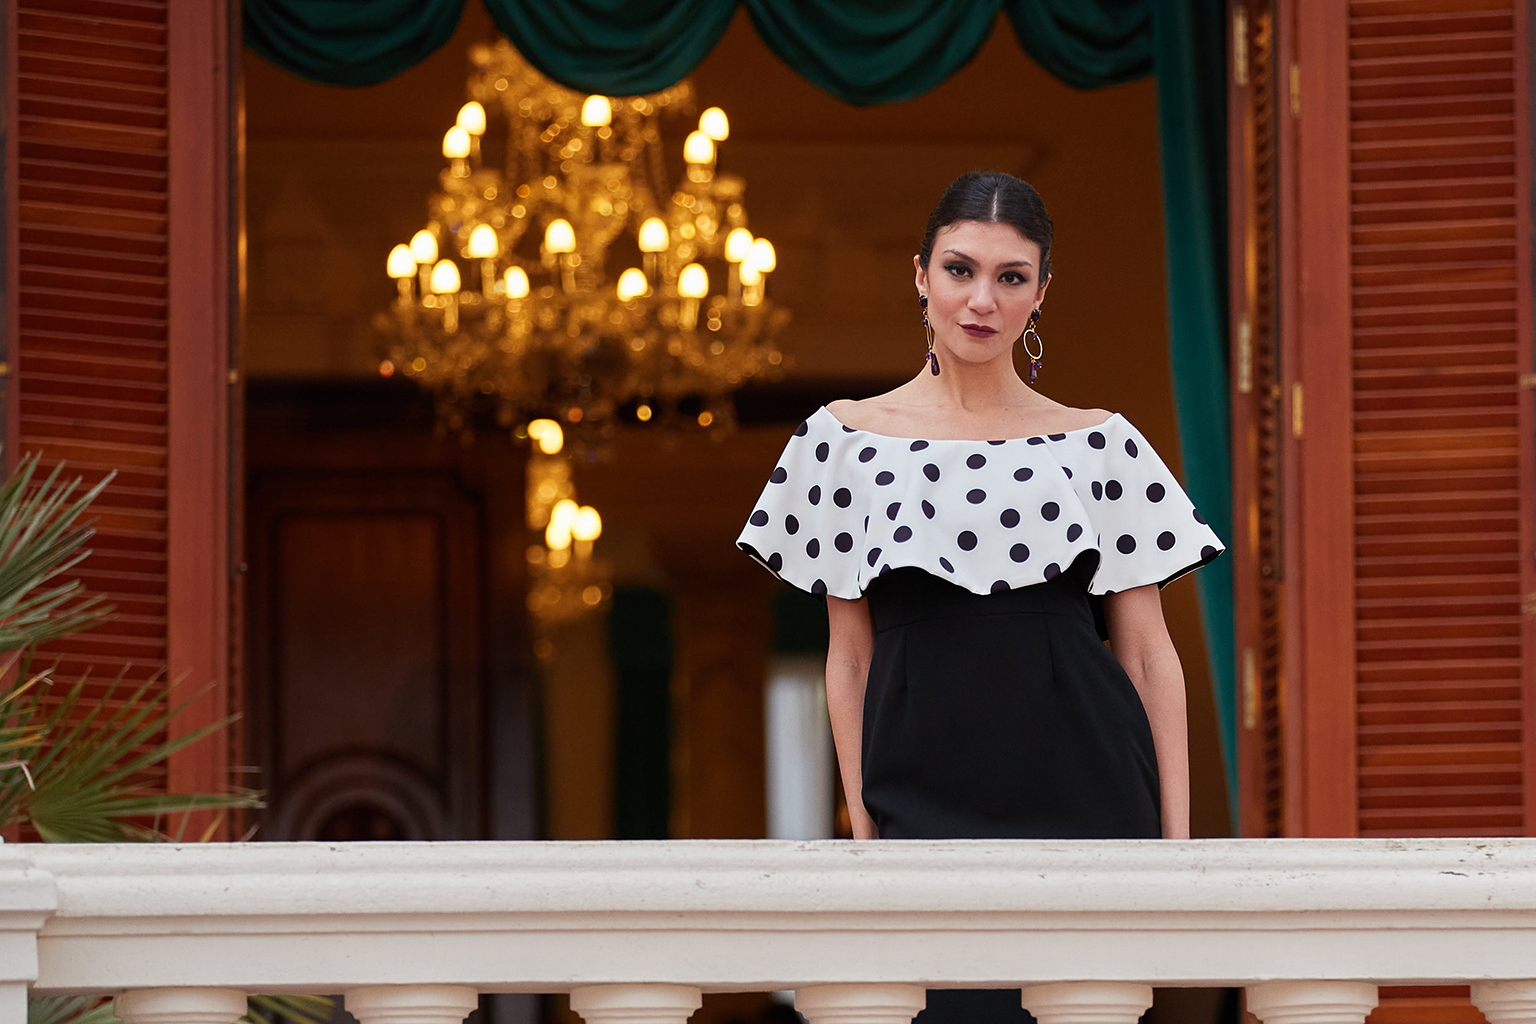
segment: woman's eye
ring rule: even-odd
[[[1017,273],[1008,273],[1002,276],[1003,282],[1010,285],[1018,285],[1028,283],[1028,279]]]
[[[946,266],[946,270],[954,276],[968,276],[970,272],[970,268],[963,264],[950,264]]]

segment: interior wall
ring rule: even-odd
[[[780,341],[790,361],[787,382],[813,394],[860,396],[919,372],[923,348],[911,263],[929,208],[945,185],[967,169],[995,168],[1023,175],[1040,188],[1055,221],[1054,279],[1041,324],[1046,349],[1040,389],[1060,402],[1118,410],[1136,423],[1178,473],[1179,460],[1169,375],[1155,90],[1153,80],[1083,93],[1060,84],[1027,58],[1002,20],[975,60],[943,86],[910,103],[859,109],[820,94],[767,51],[742,15],[693,77],[700,106],[721,105],[731,117],[732,135],[721,147],[720,168],[746,177],[750,227],[775,242],[780,258],[769,289],[795,316]],[[422,65],[380,86],[353,90],[304,83],[246,52],[249,297],[247,372],[257,379],[371,378],[381,355],[370,321],[395,295],[383,270],[387,251],[423,225],[426,193],[441,165],[439,143],[464,96],[468,46],[493,34],[481,5],[468,4],[455,39]],[[793,420],[750,426],[725,439],[686,438],[667,444],[644,432],[620,438],[613,460],[577,467],[578,495],[602,511],[607,532],[599,543],[625,582],[668,586],[678,597],[674,830],[679,835],[761,835],[761,698],[773,581],[731,544],[792,427]],[[1224,783],[1193,581],[1187,577],[1164,590],[1164,607],[1189,682],[1195,834],[1227,834]],[[583,771],[548,787],[548,819],[589,837],[612,805],[611,730],[558,700],[544,724],[549,767],[580,762]],[[668,151],[675,158],[690,123],[669,126]]]

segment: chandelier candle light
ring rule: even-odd
[[[729,138],[729,118],[717,106],[705,110],[683,144],[684,179],[674,191],[667,184],[659,121],[692,106],[689,82],[648,96],[614,97],[576,93],[545,79],[504,40],[471,48],[470,98],[442,139],[447,165],[428,201],[428,225],[389,253],[386,272],[397,282],[398,300],[377,318],[390,343],[381,373],[401,371],[436,393],[441,425],[467,437],[472,409],[489,402],[500,425],[524,434],[529,421],[545,417],[576,431],[571,440],[610,436],[617,419],[719,428],[735,422],[731,394],[748,380],[775,378],[786,366],[773,341],[789,317],[767,297],[767,279],[777,266],[774,246],[748,230],[742,178],[716,171],[720,144]]]

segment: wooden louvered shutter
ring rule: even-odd
[[[152,0],[51,0],[11,5],[8,43],[7,237],[8,279],[6,458],[34,451],[92,480],[117,472],[97,507],[98,533],[81,575],[89,588],[107,595],[119,611],[112,623],[54,646],[62,678],[160,678],[174,701],[194,700],[172,726],[180,734],[228,714],[229,500],[229,367],[228,12],[223,4]],[[174,791],[209,790],[227,783],[227,744],[217,736],[172,758],[165,783]]]

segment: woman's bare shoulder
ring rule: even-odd
[[[889,428],[903,421],[901,387],[893,391],[863,399],[839,399],[827,404],[826,408],[839,422],[854,429],[876,432],[890,432]]]

